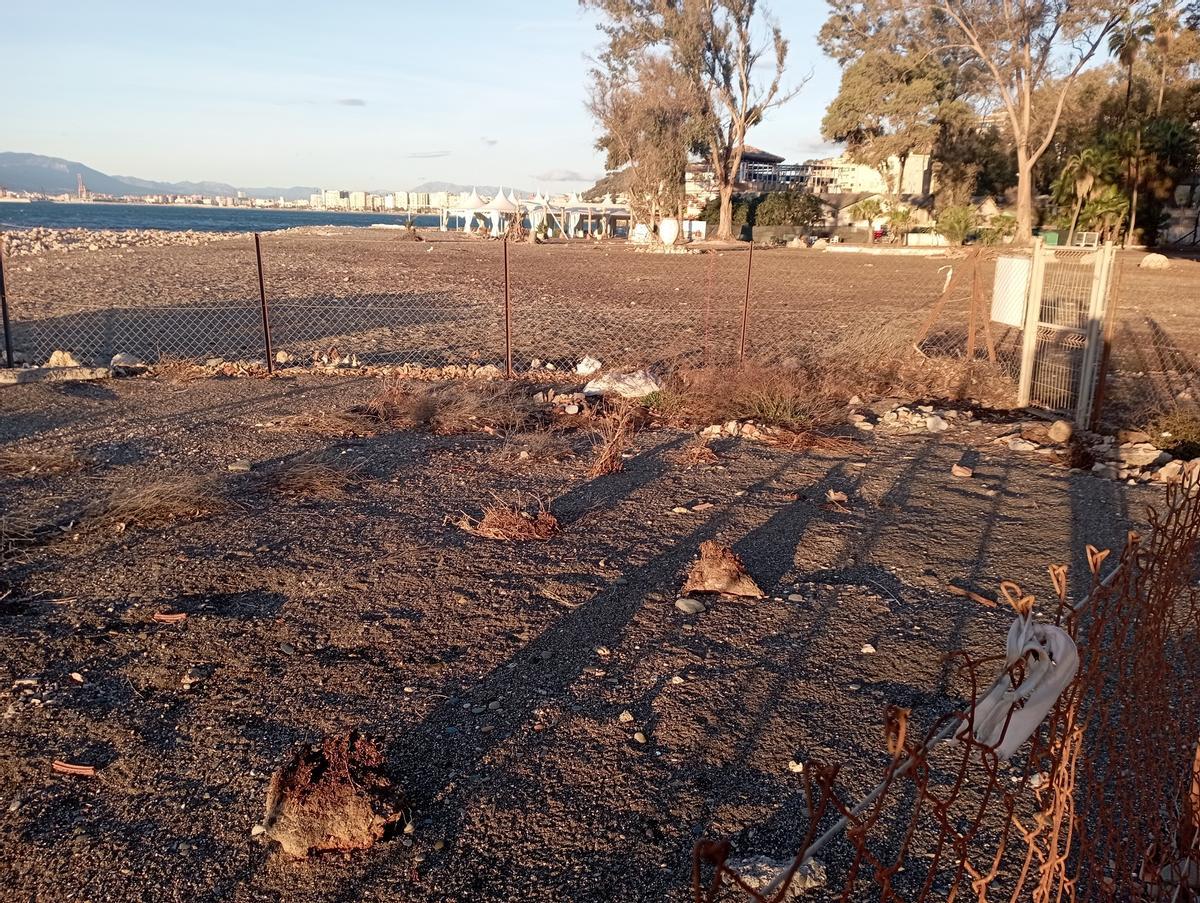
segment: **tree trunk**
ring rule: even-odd
[[[1027,155],[1018,151],[1018,179],[1016,195],[1016,233],[1015,238],[1018,243],[1031,243],[1033,236],[1033,212],[1034,190],[1033,163],[1028,159]]]
[[[719,186],[720,209],[719,222],[716,238],[724,241],[734,240],[732,220],[732,198],[734,188],[732,184]]]
[[[1164,98],[1166,71],[1167,66],[1166,61],[1166,55],[1164,52],[1163,61],[1160,70],[1160,78],[1156,106],[1156,117],[1161,115]]]
[[[1138,187],[1135,180],[1133,187],[1131,200],[1128,231],[1126,236],[1125,245],[1127,249],[1132,247],[1134,240],[1134,231],[1136,227],[1136,207],[1138,195]]]
[[[1077,200],[1073,217],[1066,245],[1071,246],[1077,228],[1084,200],[1083,196],[1077,195]]]

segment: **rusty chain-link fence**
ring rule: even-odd
[[[786,249],[709,248],[702,253],[640,253],[625,243],[576,241],[536,245],[386,229],[303,229],[263,234],[257,258],[254,235],[237,235],[198,246],[171,245],[15,256],[6,260],[8,332],[16,363],[44,364],[55,350],[66,350],[83,362],[105,364],[120,352],[151,362],[165,358],[275,361],[358,364],[491,365],[523,372],[535,366],[570,369],[585,355],[610,366],[721,362],[746,357],[778,362],[821,358],[839,368],[868,371],[882,390],[891,376],[902,393],[917,373],[917,387],[1013,404],[1021,365],[1022,328],[993,318],[999,253],[991,251],[932,257]],[[1126,255],[1117,264],[1106,331],[1109,380],[1101,396],[1106,411],[1123,423],[1147,421],[1157,412],[1200,411],[1200,265],[1183,259],[1164,271],[1143,271]]]

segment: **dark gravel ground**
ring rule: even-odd
[[[932,436],[871,437],[854,456],[787,452],[729,439],[718,467],[683,468],[672,456],[690,434],[665,429],[640,432],[624,472],[586,479],[586,436],[573,439],[581,457],[553,465],[510,460],[490,436],[393,431],[343,440],[274,432],[260,424],[301,411],[343,409],[374,394],[371,380],[295,378],[15,386],[0,393],[0,443],[44,449],[72,445],[95,462],[82,472],[54,477],[2,477],[2,512],[60,523],[112,487],[186,473],[215,475],[233,505],[203,518],[121,531],[85,523],[3,565],[0,612],[0,900],[687,900],[692,846],[698,836],[735,835],[738,851],[788,857],[804,830],[803,786],[789,759],[843,761],[848,792],[868,790],[884,758],[880,729],[885,702],[911,706],[922,724],[962,699],[941,654],[960,647],[981,655],[1001,651],[1009,616],[945,592],[952,577],[988,593],[1005,577],[1048,597],[1047,563],[1069,560],[1082,581],[1082,544],[1116,545],[1158,493],[1070,472],[1040,457],[993,452],[998,423]],[[268,778],[296,742],[355,727],[382,737],[412,810],[415,830],[364,853],[289,865],[250,834],[261,817]],[[677,612],[672,601],[700,541],[729,543],[771,597],[751,604],[720,600],[698,617]],[[509,544],[467,535],[445,519],[516,490],[550,499],[563,530],[546,543]],[[363,485],[342,500],[291,498],[267,491],[256,474],[300,453],[318,450],[362,463]],[[54,774],[53,758],[97,765],[94,778]],[[844,845],[824,856],[835,879],[848,861]],[[825,506],[827,488],[847,492],[846,513]],[[976,476],[957,481],[949,468],[966,455]],[[183,624],[155,623],[156,611],[187,612]],[[250,475],[227,472],[237,458],[255,462]],[[698,514],[671,510],[710,501]]]

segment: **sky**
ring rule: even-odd
[[[106,173],[167,181],[222,181],[242,187],[302,185],[372,190],[404,189],[429,180],[563,190],[587,187],[603,173],[603,157],[595,151],[596,126],[584,107],[590,55],[601,45],[594,14],[581,11],[575,0],[394,0],[390,2],[245,0],[68,2],[12,3],[4,14],[6,86],[0,148],[76,160]],[[777,0],[769,7],[791,42],[787,81],[793,87],[811,75],[799,95],[750,134],[749,142],[795,162],[830,152],[819,136],[820,119],[838,84],[838,66],[821,54],[814,39],[827,11],[823,0]]]

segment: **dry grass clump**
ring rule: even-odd
[[[5,514],[0,514],[0,562],[6,561],[19,552],[22,548],[32,545],[37,541],[38,529],[36,525],[27,518]]]
[[[348,462],[337,458],[308,455],[280,464],[264,476],[264,482],[271,490],[288,495],[328,499],[341,499],[360,484],[361,464]]]
[[[1154,420],[1147,431],[1163,449],[1175,457],[1187,460],[1200,457],[1200,414],[1187,411],[1177,411],[1162,415]]]
[[[544,464],[555,463],[574,456],[574,451],[561,430],[552,428],[520,432],[506,438],[503,445],[496,454],[499,459],[505,461],[525,461]]]
[[[464,513],[454,524],[467,531],[486,538],[507,541],[545,541],[558,531],[559,525],[558,521],[541,500],[537,500],[536,506],[532,512],[519,496],[515,502],[506,503],[496,497],[494,503],[484,508],[480,519],[474,519]]]
[[[52,450],[39,450],[19,447],[15,448],[0,449],[0,474],[10,476],[52,475],[75,471],[84,467],[88,463],[75,449],[68,447]]]
[[[504,384],[456,381],[431,384],[410,389],[398,381],[389,383],[375,396],[354,412],[374,417],[382,422],[416,426],[440,433],[457,433],[479,431],[508,432],[522,428],[532,420],[535,408],[532,400],[516,387]]]
[[[229,504],[221,495],[213,478],[205,476],[178,475],[174,477],[146,482],[134,482],[113,486],[107,497],[97,500],[85,514],[85,519],[101,524],[128,525],[153,525],[198,518],[221,510]]]
[[[635,428],[632,404],[621,404],[607,413],[599,422],[598,426],[594,431],[595,440],[593,460],[586,473],[589,479],[621,471],[624,467],[623,453],[629,448]]]
[[[676,422],[697,425],[752,419],[761,424],[799,432],[816,431],[830,427],[844,420],[846,396],[821,373],[802,369],[786,369],[747,362],[740,366],[731,365],[681,370],[672,375],[666,388],[648,399],[651,410]]]
[[[329,411],[307,411],[284,417],[265,424],[268,431],[333,438],[372,436],[378,432],[377,426],[371,423],[370,419],[351,412]]]
[[[701,436],[697,436],[677,453],[675,460],[680,465],[686,467],[695,467],[713,465],[719,463],[720,457],[713,449],[708,438]]]

